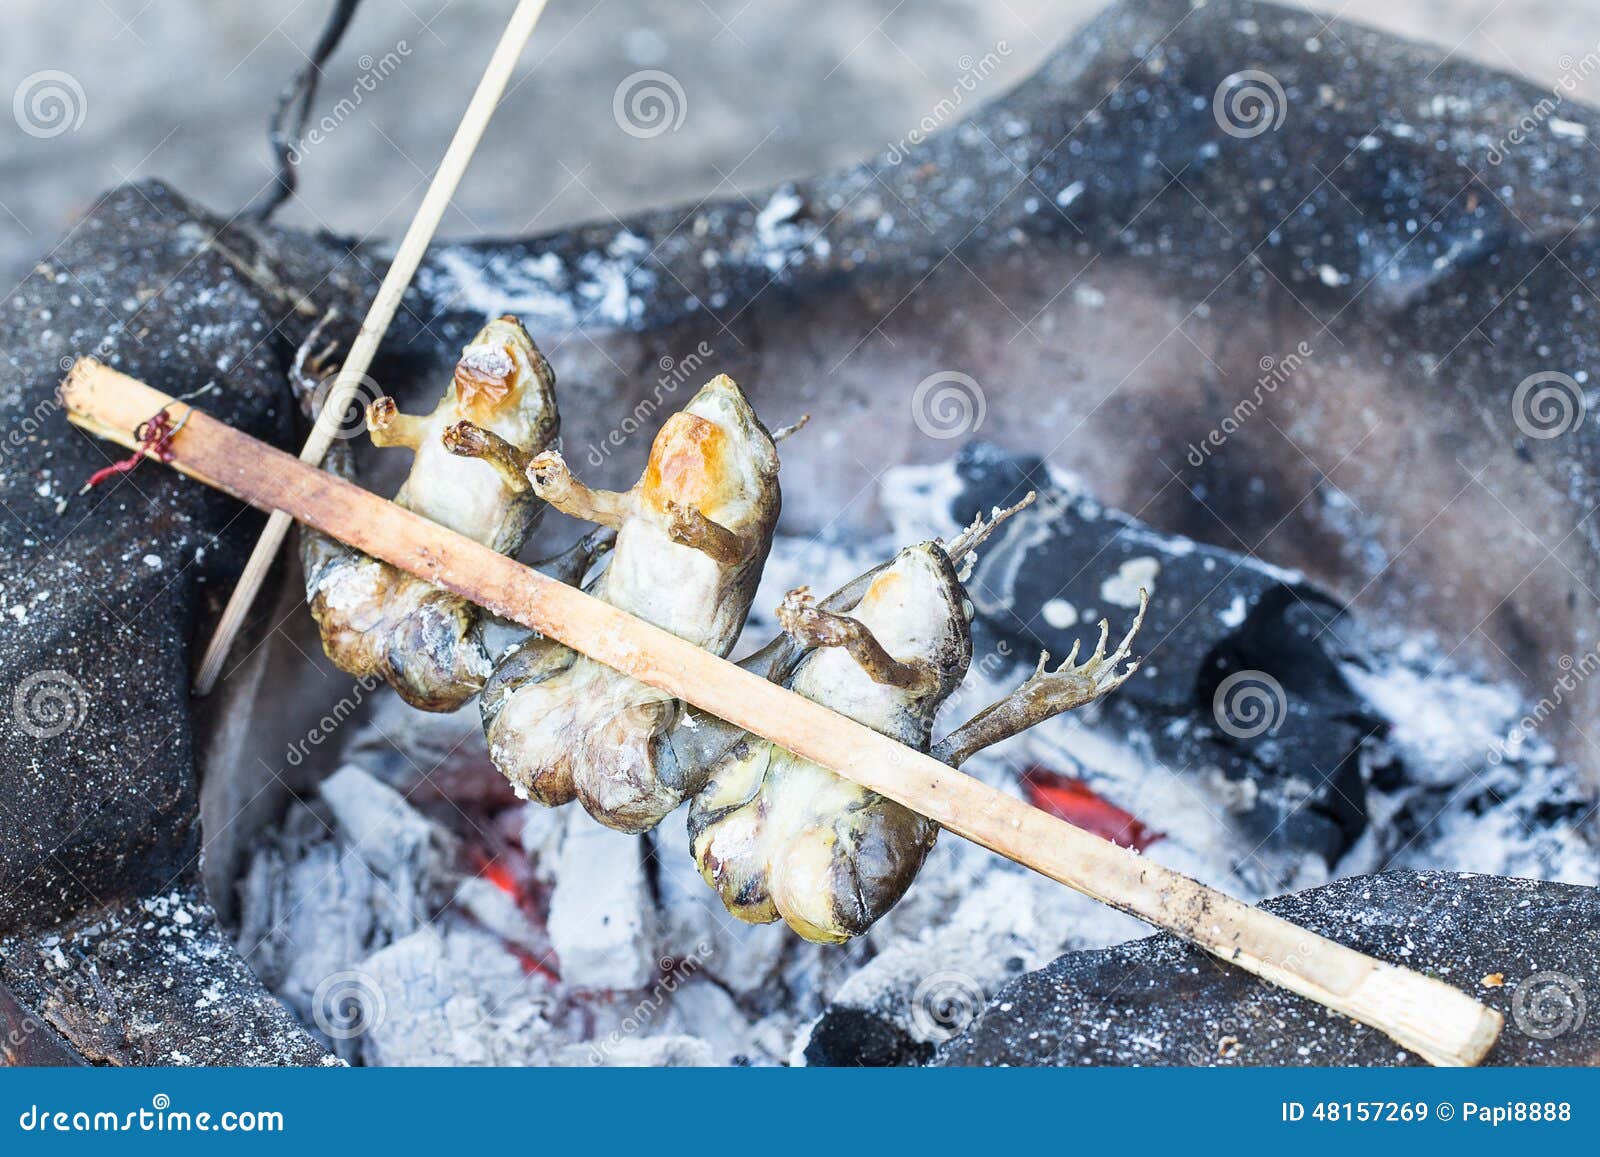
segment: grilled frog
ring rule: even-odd
[[[1076,666],[1077,647],[1057,671],[1047,669],[1048,655],[1021,688],[992,705],[937,745],[931,743],[935,713],[965,678],[971,657],[971,607],[958,576],[958,565],[1012,508],[986,524],[981,519],[947,547],[936,541],[913,546],[819,605],[804,588],[791,592],[777,612],[791,647],[763,650],[781,658],[759,672],[777,678],[788,661],[790,689],[958,768],[971,755],[1059,712],[1088,703],[1120,685],[1136,667],[1122,668],[1144,610],[1116,651],[1106,654],[1107,624],[1091,659]],[[936,840],[937,825],[903,806],[765,740],[749,735],[725,747],[690,808],[691,851],[704,878],[719,894],[730,913],[753,924],[783,919],[802,937],[816,942],[840,942],[863,933],[904,895]]]
[[[507,555],[519,551],[545,507],[525,475],[525,464],[554,441],[559,428],[553,371],[519,321],[509,316],[490,321],[464,350],[446,392],[432,413],[420,416],[401,415],[391,398],[380,398],[367,408],[367,427],[376,446],[404,446],[416,452],[412,469],[395,498],[396,503]],[[480,635],[481,611],[464,599],[312,531],[301,536],[308,599],[328,657],[342,670],[353,675],[382,677],[411,705],[429,711],[454,711],[481,690],[493,667]]]
[[[537,455],[526,469],[535,493],[560,511],[616,530],[608,566],[587,587],[591,594],[720,656],[730,651],[743,625],[769,549],[780,506],[778,458],[772,439],[739,387],[724,375],[704,386],[683,410],[666,420],[652,446],[644,474],[628,492],[592,490],[574,477],[558,452]],[[705,763],[679,758],[671,738],[683,715],[683,703],[549,640],[535,637],[504,656],[484,689],[480,705],[492,760],[520,793],[550,807],[578,799],[602,824],[633,833],[651,828],[703,782]]]

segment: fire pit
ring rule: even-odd
[[[1593,423],[1548,421],[1558,395],[1581,420],[1594,244],[1573,198],[1594,185],[1594,166],[1565,132],[1539,131],[1495,160],[1489,150],[1542,94],[1372,33],[1261,4],[1113,7],[1013,93],[910,153],[730,202],[534,239],[439,246],[430,254],[374,377],[403,403],[420,402],[487,314],[518,313],[582,403],[566,407],[565,446],[598,485],[625,486],[641,455],[627,423],[720,370],[746,384],[763,415],[814,419],[785,449],[785,514],[747,638],[764,638],[785,589],[829,583],[1033,487],[1042,498],[984,552],[971,588],[979,619],[972,708],[1145,585],[1154,588],[1144,671],[1104,707],[998,748],[972,770],[1050,810],[1249,899],[1315,888],[1283,902],[1336,938],[1360,898],[1378,915],[1364,951],[1444,976],[1510,1016],[1499,1062],[1594,1060],[1595,905],[1595,775],[1582,738],[1595,716]],[[1187,1020],[1164,1012],[1197,996],[1165,943],[1122,946],[1143,927],[957,841],[943,840],[906,900],[863,940],[833,949],[733,923],[697,881],[676,819],[643,838],[521,805],[487,766],[475,713],[425,717],[324,665],[288,566],[215,697],[190,710],[190,639],[230,586],[257,521],[220,497],[145,467],[86,497],[74,492],[106,453],[68,429],[49,401],[61,359],[86,351],[177,394],[217,383],[207,411],[285,446],[296,432],[284,380],[293,351],[328,306],[359,318],[376,252],[281,231],[221,223],[166,188],[114,192],[0,313],[0,338],[24,387],[5,399],[18,438],[5,459],[7,669],[16,673],[0,796],[0,1014],[38,1054],[106,1063],[626,1064],[649,1063],[1287,1063],[1410,1060],[1343,1022],[1252,1037],[1265,990],[1223,971]],[[1118,1031],[1118,972],[1157,962],[1140,1003],[1164,1036]],[[1476,914],[1532,910],[1494,945],[1444,910],[1457,901]],[[1449,869],[1553,883],[1408,875],[1328,882],[1389,869]],[[1092,972],[1082,1006],[1034,997]],[[1241,120],[1231,96],[1251,82],[1268,119]],[[1283,1024],[1309,1024],[1304,1001],[1273,993]],[[365,456],[366,483],[392,490],[381,459]],[[531,554],[572,537],[552,519]]]

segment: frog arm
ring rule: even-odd
[[[367,407],[366,422],[372,442],[379,447],[401,446],[414,450],[418,449],[427,434],[428,418],[401,414],[392,398],[386,396],[376,399]]]
[[[460,421],[449,426],[442,435],[442,443],[450,453],[460,457],[475,458],[482,461],[494,469],[504,485],[514,494],[524,494],[533,488],[526,471],[532,456],[493,432],[468,421]]]
[[[1015,690],[977,714],[934,747],[933,756],[956,768],[977,752],[1020,733],[1056,715],[1094,701],[1118,688],[1139,668],[1136,662],[1121,666],[1129,657],[1133,640],[1142,625],[1148,601],[1146,592],[1141,588],[1139,610],[1129,630],[1113,653],[1106,654],[1109,624],[1102,619],[1098,644],[1090,658],[1081,664],[1073,665],[1079,650],[1078,642],[1057,670],[1047,670],[1049,655],[1043,654],[1034,673]]]
[[[806,647],[841,647],[875,682],[915,693],[930,692],[938,683],[938,672],[932,664],[922,660],[897,661],[858,619],[825,610],[818,606],[807,589],[802,587],[789,592],[776,613],[787,635]]]
[[[812,416],[809,412],[805,412],[793,423],[777,428],[771,432],[771,439],[774,444],[780,443],[797,433],[808,425]]]
[[[723,566],[735,566],[744,561],[751,553],[751,545],[734,532],[714,521],[692,506],[668,500],[663,513],[665,531],[674,542],[696,549]]]
[[[638,505],[632,493],[591,489],[575,478],[559,452],[548,450],[533,457],[528,464],[525,472],[536,494],[551,506],[565,514],[617,530],[621,528],[625,520],[636,513]]]
[[[995,508],[987,519],[981,513],[957,535],[953,537],[945,549],[952,562],[958,563],[970,555],[1003,524],[1033,503],[1038,495],[1030,490],[1014,505],[1003,509]]]

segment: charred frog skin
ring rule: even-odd
[[[938,826],[908,809],[762,739],[749,736],[719,761],[692,805],[689,820],[692,851],[701,872],[733,915],[756,924],[782,919],[807,940],[836,943],[861,934],[903,896],[935,841]],[[780,614],[787,628],[813,646],[788,682],[791,689],[921,751],[929,751],[934,714],[963,680],[972,656],[967,601],[951,560],[940,544],[929,542],[903,551],[874,577],[848,620],[790,600]],[[882,655],[861,648],[859,637],[848,637],[852,620],[875,640]]]
[[[395,502],[500,552],[514,555],[534,528],[544,507],[521,472],[522,461],[548,448],[559,432],[553,371],[527,332],[514,317],[491,320],[464,350],[447,391],[430,415],[403,416],[386,397],[369,407],[368,426],[376,445],[411,447],[416,457]],[[454,711],[481,690],[492,666],[479,634],[480,611],[470,603],[431,584],[311,531],[301,537],[308,599],[327,655],[341,670],[358,677],[383,677],[411,706],[430,711]]]
[[[617,530],[609,565],[589,587],[591,594],[722,657],[738,638],[754,595],[779,513],[778,458],[771,437],[734,381],[719,375],[664,424],[652,446],[644,473],[632,489],[621,493],[590,490],[572,477],[557,454],[542,455],[529,467],[536,491],[558,510]],[[550,807],[577,800],[600,822],[625,832],[649,830],[703,783],[705,768],[693,759],[679,759],[670,738],[685,709],[680,701],[547,640],[534,639],[501,660],[480,702],[492,760],[519,793]]]

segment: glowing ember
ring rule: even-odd
[[[1164,833],[1153,831],[1132,814],[1102,798],[1079,779],[1063,775],[1033,764],[1024,774],[1023,785],[1029,802],[1053,815],[1087,831],[1141,852],[1164,837]]]

